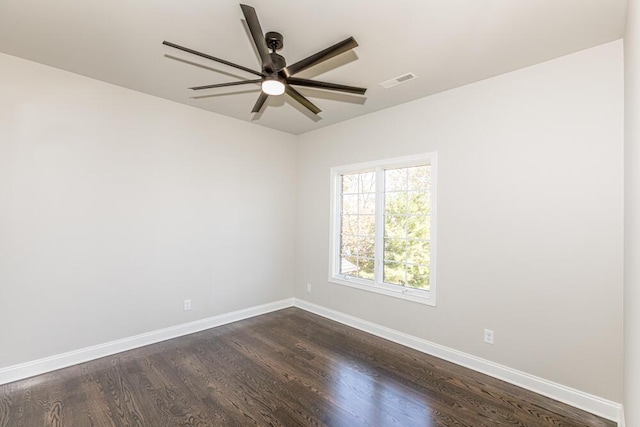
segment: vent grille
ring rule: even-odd
[[[410,72],[405,74],[386,81],[379,84],[384,88],[387,89],[409,81],[416,79],[417,77],[415,74]]]

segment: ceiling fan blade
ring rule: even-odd
[[[287,77],[292,76],[304,70],[352,49],[358,46],[358,44],[352,36],[332,46],[293,64],[287,67],[282,70]]]
[[[188,88],[192,90],[197,90],[217,88],[224,87],[240,85],[249,84],[261,83],[263,79],[257,79],[253,80],[248,80],[231,82],[216,84],[207,85],[194,87]]]
[[[262,62],[262,67],[269,72],[273,72],[274,67],[268,47],[265,39],[265,35],[262,30],[255,10],[253,7],[243,4],[239,4],[242,10],[246,21],[259,54]]]
[[[201,57],[221,63],[256,75],[262,76],[262,73],[234,63],[218,58],[212,56],[207,54],[196,51],[192,49],[181,46],[167,41],[163,41],[163,44],[170,47],[190,53]]]
[[[251,112],[254,113],[259,113],[262,108],[264,104],[268,97],[268,95],[263,92],[261,92],[259,97],[253,108]]]
[[[363,88],[350,86],[337,84],[305,79],[291,77],[286,80],[289,84],[293,85],[309,87],[343,92],[364,95],[367,89]]]
[[[320,113],[322,110],[315,105],[296,90],[292,87],[286,83],[285,88],[285,92],[295,100],[313,113],[316,114]]]

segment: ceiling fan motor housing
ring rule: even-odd
[[[275,73],[279,72],[281,70],[286,67],[286,62],[284,57],[274,52],[273,52],[269,55],[271,56],[272,62],[275,68]]]
[[[265,40],[268,47],[271,51],[270,55],[274,69],[275,67],[274,74],[275,74],[287,66],[284,57],[276,53],[276,51],[280,50],[284,47],[283,41],[283,37],[280,33],[271,31],[265,34]]]

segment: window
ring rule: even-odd
[[[435,243],[437,154],[432,153],[421,155],[331,168],[332,189],[331,246],[330,281],[336,283],[402,298],[435,305]]]

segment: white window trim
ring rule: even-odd
[[[437,152],[422,154],[342,166],[332,167],[330,171],[330,219],[329,282],[354,288],[433,306],[436,305],[436,281],[437,252],[436,248],[437,214]],[[338,202],[338,197],[341,183],[340,176],[346,174],[386,169],[397,167],[410,167],[423,164],[431,164],[431,185],[430,189],[431,203],[430,246],[430,290],[426,291],[352,277],[340,274],[340,223],[341,207]],[[384,206],[377,196],[376,201],[376,236],[382,236],[384,224],[380,218],[384,218]],[[375,249],[376,269],[375,277],[381,279],[383,251],[382,245],[378,244]],[[376,176],[376,192],[383,187],[384,175],[379,172]]]

